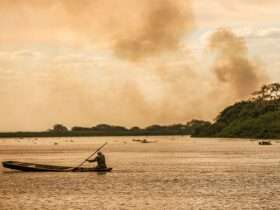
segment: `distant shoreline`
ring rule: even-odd
[[[0,133],[0,139],[7,138],[38,138],[59,137],[104,137],[125,136],[190,136],[189,134],[185,134],[181,133],[182,134],[176,133],[163,133],[157,132],[159,133],[153,132],[154,133],[148,132],[140,132],[134,133],[136,132],[117,133],[95,132],[74,132],[71,131],[67,132],[63,132],[59,133],[51,132],[4,132]]]
[[[193,138],[215,138],[222,139],[226,138],[235,139],[247,139],[258,140],[265,139],[267,138],[247,137],[230,137],[208,136],[190,136],[192,135],[186,133],[162,132],[136,132],[124,132],[120,133],[96,132],[72,132],[74,131],[63,132],[59,133],[46,131],[47,132],[0,132],[0,139],[23,138],[53,138],[74,137],[123,137],[152,136],[189,136]],[[279,138],[269,138],[272,140],[280,140]]]
[[[280,139],[280,83],[274,83],[265,85],[258,91],[254,93],[250,99],[243,101],[241,101],[227,107],[219,113],[214,122],[194,119],[184,124],[158,125],[151,125],[145,128],[136,127],[128,128],[122,126],[118,126],[105,124],[101,124],[91,127],[85,127],[75,126],[70,129],[62,124],[56,124],[49,130],[33,132],[0,132],[0,138],[14,138],[59,137],[87,137],[110,136],[189,136],[201,138],[219,138],[252,139]]]

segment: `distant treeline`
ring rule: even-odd
[[[148,135],[152,136],[163,135],[190,135],[197,126],[201,127],[201,124],[206,123],[207,125],[210,123],[202,121],[194,120],[190,122],[185,124],[177,124],[165,126],[158,125],[154,125],[143,128],[136,127],[128,128],[120,126],[116,126],[105,124],[100,124],[96,126],[92,127],[80,127],[76,126],[70,129],[65,126],[61,124],[57,124],[51,129],[47,131],[39,132],[12,132],[0,133],[0,138],[28,137],[72,137],[95,136],[143,136]]]
[[[91,127],[82,127],[76,126],[69,129],[65,126],[61,124],[56,124],[51,130],[40,132],[12,132],[0,133],[0,138],[29,137],[72,137],[95,136],[144,136],[171,135],[190,135],[194,137],[218,137],[241,138],[262,138],[267,139],[271,138],[280,139],[280,84],[276,83],[271,83],[273,84],[265,85],[258,91],[254,92],[251,98],[245,101],[238,102],[233,105],[226,108],[219,114],[213,123],[201,120],[193,120],[185,124],[161,125],[154,125],[143,128],[136,127],[128,128],[120,126],[116,126],[105,124],[101,124]]]

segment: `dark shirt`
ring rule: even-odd
[[[102,154],[98,155],[97,155],[95,159],[89,161],[92,162],[97,162],[97,164],[96,168],[107,168],[106,163],[105,156]]]

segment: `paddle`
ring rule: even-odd
[[[107,143],[108,142],[105,143],[100,147],[86,159],[81,163],[77,166],[73,168],[67,169],[70,170],[74,170],[80,167],[88,160],[93,156],[104,147]]]

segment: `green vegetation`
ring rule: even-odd
[[[203,128],[192,133],[192,136],[197,137],[215,137],[258,138],[280,138],[280,84],[276,83],[263,86],[260,91],[255,92],[249,100],[240,102],[228,107],[221,112],[216,119],[214,123],[207,128]]]
[[[145,128],[133,127],[129,129],[125,127],[102,124],[92,127],[80,127],[76,126],[70,129],[61,124],[57,124],[50,130],[42,132],[14,132],[0,133],[0,138],[29,137],[65,137],[100,136],[137,136],[148,135],[152,136],[161,135],[190,135],[194,137],[219,137],[242,138],[258,138],[269,139],[276,138],[280,139],[280,84],[276,83],[263,86],[259,91],[255,92],[249,100],[239,102],[224,109],[216,118],[215,122],[211,123],[207,121],[197,120],[193,120],[185,124],[178,124],[162,126],[163,125],[153,125]]]

